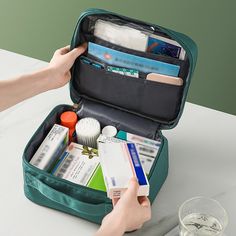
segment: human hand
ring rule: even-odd
[[[130,181],[129,186],[125,193],[124,193],[120,199],[113,199],[113,204],[114,208],[112,212],[107,215],[103,220],[100,231],[104,233],[100,235],[110,235],[105,233],[110,229],[114,227],[113,236],[118,235],[122,235],[126,232],[135,230],[141,228],[143,224],[151,218],[151,209],[149,199],[146,197],[137,197],[137,194],[139,186],[136,179],[132,178]]]
[[[69,45],[65,47],[56,50],[47,68],[50,73],[49,80],[50,78],[49,84],[51,89],[59,88],[59,87],[63,86],[70,80],[71,76],[70,70],[75,61],[77,57],[84,53],[87,48],[87,43],[85,43],[70,51],[70,47]]]

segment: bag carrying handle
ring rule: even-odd
[[[102,203],[96,204],[88,203],[78,200],[67,195],[66,194],[52,188],[41,181],[31,174],[26,172],[25,176],[26,184],[31,187],[37,190],[43,195],[49,199],[64,206],[73,210],[81,214],[91,216],[102,216],[108,213],[111,209],[111,204],[106,203]]]

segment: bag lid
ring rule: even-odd
[[[162,129],[167,129],[172,128],[177,125],[183,110],[192,75],[196,64],[197,56],[197,45],[187,36],[160,26],[144,22],[99,9],[90,9],[81,14],[76,25],[71,43],[71,50],[84,42],[89,42],[100,45],[102,50],[109,47],[113,52],[119,51],[125,53],[126,57],[122,57],[122,63],[126,63],[128,68],[133,68],[129,64],[131,59],[135,66],[142,66],[127,56],[127,54],[133,55],[151,60],[160,61],[165,66],[170,66],[175,69],[180,68],[177,76],[183,79],[183,85],[170,84],[148,80],[146,78],[148,74],[138,70],[139,78],[135,78],[128,75],[124,75],[109,71],[108,68],[113,63],[105,62],[99,58],[98,54],[92,55],[87,51],[76,60],[71,70],[72,78],[70,82],[70,95],[73,102],[78,103],[84,100],[88,100],[133,114],[137,116],[157,122]],[[156,54],[149,52],[144,52],[129,47],[116,44],[98,37],[96,32],[97,22],[107,23],[124,30],[124,38],[126,38],[130,28],[135,33],[147,34],[149,38],[157,36],[164,37],[170,40],[175,40],[184,50],[186,55],[183,60],[169,56]],[[112,54],[113,60],[120,60],[119,56],[116,59],[116,54]],[[107,54],[106,59],[111,59],[110,49]]]

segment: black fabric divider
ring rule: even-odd
[[[126,76],[115,73],[109,72],[104,69],[99,69],[91,65],[85,63],[78,59],[76,67],[76,75],[75,85],[80,95],[88,96],[99,101],[99,100],[134,112],[139,113],[151,118],[162,119],[166,121],[171,121],[177,116],[182,95],[183,86],[179,86],[155,82]]]

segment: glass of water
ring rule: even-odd
[[[221,206],[219,202],[213,199],[202,197],[196,197],[186,201],[180,206],[179,211],[179,218],[180,236],[223,236],[223,233],[228,223],[228,217],[225,209]]]

